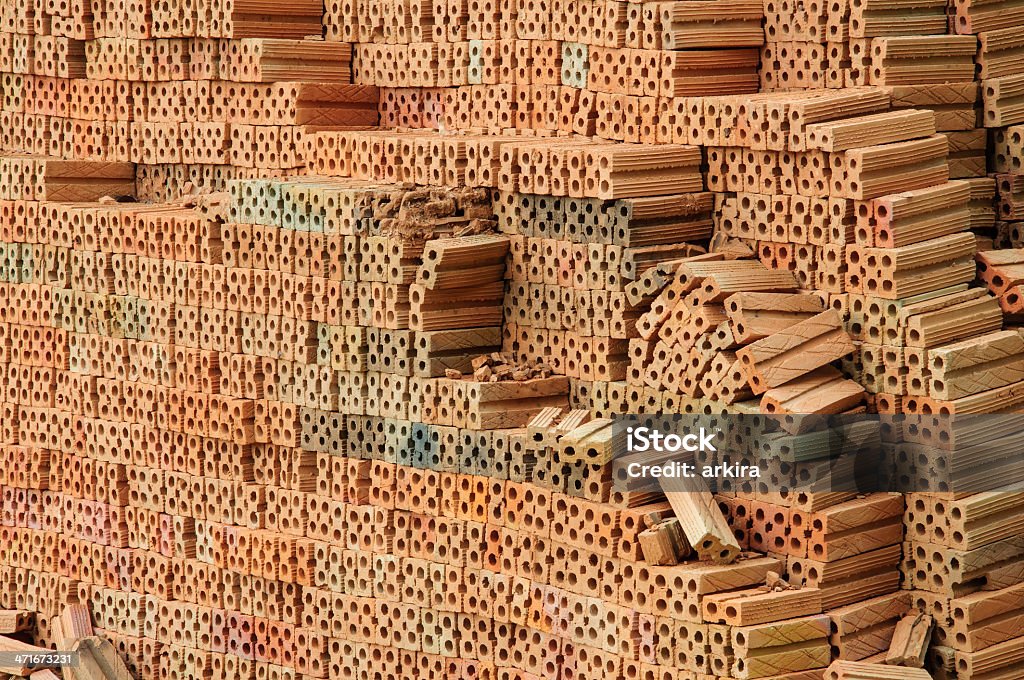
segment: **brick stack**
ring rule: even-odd
[[[926,665],[935,677],[976,678],[992,673],[1015,674],[1020,665],[1021,631],[1013,622],[1019,617],[1021,541],[1017,527],[1024,500],[1017,491],[1009,488],[974,494],[962,494],[959,498],[937,497],[924,493],[907,495],[908,542],[904,548],[904,582],[911,588],[915,607],[935,618],[936,626]]]
[[[762,87],[771,90],[811,90],[848,88],[865,84],[883,87],[892,94],[894,108],[927,108],[935,111],[937,128],[950,138],[950,177],[968,180],[978,207],[975,225],[986,238],[1016,245],[1011,219],[990,214],[994,207],[998,215],[999,201],[992,202],[996,178],[985,173],[1013,173],[1004,162],[986,164],[987,129],[995,129],[998,147],[1009,126],[1021,123],[1021,66],[1016,60],[1024,18],[1013,3],[928,0],[897,2],[862,0],[850,3],[811,3],[799,6],[783,3],[767,6],[766,43],[763,52],[761,75]]]
[[[996,174],[993,180],[994,187],[991,198],[993,203],[997,230],[998,245],[1018,248],[1024,245],[1024,232],[1022,228],[1021,195],[1021,178],[1024,173],[1023,161],[1024,154],[1024,125],[1014,125],[994,131],[992,170]]]
[[[634,337],[639,312],[628,291],[650,270],[698,250],[686,242],[703,240],[710,236],[712,197],[707,193],[605,201],[521,193],[499,195],[500,205],[510,206],[503,223],[514,231],[510,283],[506,295],[505,348],[526,360],[545,360],[571,380],[573,403],[602,415],[624,411],[627,403],[638,404],[644,400],[626,387],[630,338]]]
[[[320,5],[290,6],[283,21],[281,11],[265,3],[238,2],[199,6],[176,3],[73,2],[58,5],[4,4],[1,71],[4,75],[1,146],[6,153],[137,163],[139,192],[142,197],[161,199],[177,195],[186,181],[218,188],[229,178],[294,174],[306,164],[304,136],[311,127],[375,125],[378,94],[375,88],[351,85],[351,46],[301,38],[320,33]]]
[[[333,2],[326,7],[325,24],[328,39],[356,43],[353,62],[356,82],[382,86],[382,121],[385,125],[455,130],[485,129],[494,133],[510,128],[538,135],[571,132],[574,117],[591,122],[583,134],[594,134],[593,124],[604,126],[605,111],[626,111],[648,122],[646,129],[653,132],[654,115],[678,98],[756,92],[759,48],[763,42],[761,2],[678,2],[645,5],[603,0],[535,6],[522,2],[437,2],[401,0],[378,8],[375,3]],[[620,129],[612,139],[639,141],[625,137]]]
[[[818,590],[748,592],[784,566],[779,560],[749,554],[732,566],[695,562],[663,570],[645,567],[635,546],[651,509],[631,510],[611,505],[606,483],[570,494],[534,479],[523,436],[537,409],[566,404],[565,377],[515,377],[510,381],[419,377],[421,341],[439,342],[448,330],[412,332],[395,304],[411,286],[444,286],[452,245],[502,237],[446,235],[489,226],[477,192],[383,190],[353,182],[281,182],[233,182],[230,197],[211,196],[195,207],[36,202],[31,243],[20,248],[16,279],[5,284],[4,485],[4,605],[37,611],[36,642],[50,644],[53,620],[66,602],[89,602],[99,634],[113,640],[139,677],[212,677],[521,676],[570,667],[578,676],[727,669],[748,653],[727,623],[747,634],[794,613],[821,614]],[[701,597],[726,590],[745,600],[742,616],[701,614]],[[830,658],[820,615],[814,663],[822,667]],[[328,216],[311,209],[310,190],[339,207]],[[793,599],[800,609],[776,614],[770,603]],[[379,301],[380,306],[345,302],[346,295]],[[470,357],[480,349],[464,342],[459,353]]]
[[[998,678],[1020,670],[1020,495],[947,481],[985,461],[1006,485],[1021,481],[1013,463],[990,453],[1020,448],[1011,423],[946,422],[944,415],[1019,411],[1024,355],[1021,334],[1002,325],[1020,315],[1020,252],[996,248],[1021,241],[1020,10],[1001,0],[832,3],[587,0],[549,3],[440,0],[192,3],[2,3],[0,42],[0,609],[37,645],[64,644],[65,605],[83,603],[138,678],[357,679],[412,677],[529,680],[540,677],[818,680],[921,677]],[[611,418],[622,412],[753,416],[752,424],[700,462],[761,464],[770,480],[691,492],[615,487],[610,457],[622,447]],[[885,423],[884,447],[915,494],[777,490],[799,458],[817,461],[821,450],[785,448],[804,414],[855,414],[918,415]],[[935,619],[934,645],[924,654],[925,613]]]
[[[996,196],[993,204],[997,219],[995,237],[1000,246],[1020,247],[1018,225],[1020,215],[1013,209],[1016,178],[1020,175],[1019,164],[1011,159],[1019,131],[1019,124],[1024,122],[1024,113],[1020,108],[1021,98],[1022,69],[1013,56],[1020,48],[1020,34],[1024,24],[1024,15],[1003,3],[960,3],[951,14],[951,24],[958,34],[974,36],[978,40],[976,58],[980,105],[979,126],[992,130],[993,146],[988,170],[991,174],[985,184],[979,179],[975,185],[980,193],[982,185],[987,199],[994,179]]]

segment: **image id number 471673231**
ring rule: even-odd
[[[8,668],[6,667],[32,669],[77,667],[79,663],[79,653],[74,651],[1,651],[0,656],[0,668]]]

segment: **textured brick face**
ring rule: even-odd
[[[1012,431],[950,422],[942,416],[1021,410],[1023,231],[1024,15],[1017,0],[835,2],[536,0],[100,0],[5,2],[0,12],[0,633],[63,649],[95,631],[89,654],[118,654],[136,677],[233,680],[774,678],[788,680],[1002,676],[1020,664],[1022,505],[1019,493],[948,489],[950,476],[1021,447]],[[727,442],[739,462],[763,465],[765,482],[722,482],[712,491],[652,493],[629,486],[614,465],[614,414],[770,414]],[[776,490],[794,471],[779,438],[809,436],[801,414],[923,415],[920,421],[881,418],[881,440],[908,495]],[[0,636],[0,651],[26,645]]]

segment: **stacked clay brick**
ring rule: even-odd
[[[890,92],[896,109],[934,109],[936,129],[948,138],[950,177],[963,180],[957,200],[941,189],[875,200],[866,224],[857,211],[857,245],[901,249],[889,226],[899,226],[901,210],[907,223],[930,229],[941,222],[951,232],[971,228],[978,236],[980,274],[997,301],[982,295],[971,300],[931,292],[919,329],[895,330],[891,319],[906,317],[909,300],[885,301],[886,296],[848,284],[851,329],[863,342],[857,371],[868,390],[875,392],[879,411],[893,406],[924,415],[904,424],[899,459],[917,461],[910,474],[919,492],[907,496],[907,540],[903,552],[903,587],[914,591],[914,607],[935,619],[934,645],[927,664],[935,677],[978,677],[1009,672],[1018,663],[1019,629],[990,617],[990,610],[1011,618],[1016,611],[1018,536],[1014,528],[1021,501],[1014,492],[966,487],[948,495],[951,470],[988,465],[992,455],[966,444],[978,430],[999,430],[998,422],[970,422],[969,415],[1013,411],[1021,341],[1016,330],[1004,330],[992,303],[996,301],[1011,320],[1017,312],[1012,267],[1020,258],[1012,251],[990,252],[995,247],[1020,244],[1014,207],[1020,154],[1019,141],[1021,67],[1016,60],[1024,18],[1012,2],[890,2],[861,2],[796,6],[779,3],[776,22],[769,11],[767,62],[762,64],[762,82],[773,89],[848,87],[852,85],[878,85]],[[931,325],[925,317],[965,304],[979,310],[961,331],[977,337],[924,339]],[[898,262],[899,255],[869,249],[866,253]],[[966,422],[931,417],[934,413],[967,416]],[[989,165],[985,163],[989,128],[994,142]],[[996,465],[989,477],[1014,480]],[[865,227],[874,228],[875,244],[865,239]],[[822,64],[826,66],[824,81],[814,79]],[[970,267],[964,263],[963,282],[970,280]],[[979,296],[973,288],[960,296]],[[962,191],[969,195],[965,212]]]
[[[505,209],[504,222],[513,231],[509,289],[506,296],[505,347],[524,360],[544,360],[570,378],[574,402],[601,415],[622,412],[643,400],[625,384],[629,362],[629,344],[640,312],[626,290],[639,273],[659,263],[697,252],[689,243],[710,237],[712,195],[701,193],[609,201],[538,194],[502,192],[497,199]]]
[[[813,665],[829,662],[828,623],[817,588],[775,594],[755,588],[784,563],[751,553],[731,566],[695,561],[677,568],[646,568],[635,545],[649,511],[610,505],[607,484],[573,493],[533,479],[523,425],[543,406],[566,404],[566,378],[540,377],[511,383],[440,378],[422,380],[414,352],[419,340],[452,338],[458,319],[425,336],[407,331],[434,316],[394,320],[398,290],[445,290],[445,251],[491,238],[479,193],[418,192],[353,182],[260,180],[232,183],[230,199],[214,196],[195,207],[17,200],[15,214],[45,214],[47,230],[26,218],[17,233],[26,239],[4,310],[12,348],[5,377],[4,605],[37,611],[36,640],[49,643],[53,617],[66,602],[88,601],[101,634],[113,640],[140,677],[530,677],[569,667],[582,678],[635,673],[727,671],[733,662],[732,623],[757,639],[780,617],[809,616],[786,625],[814,639]],[[752,600],[737,614],[707,608],[701,597],[718,594]],[[349,289],[381,306],[342,302]],[[319,191],[327,209],[311,210],[310,191]],[[436,238],[461,225],[477,234]],[[24,338],[47,328],[28,354]],[[777,599],[793,607],[780,616],[770,604]],[[831,510],[858,516],[857,503]],[[406,245],[393,260],[384,245]],[[462,273],[488,266],[475,258]],[[368,247],[345,248],[358,235]]]
[[[304,165],[307,146],[303,140],[310,127],[368,125],[376,123],[377,90],[351,85],[351,46],[302,38],[320,32],[321,12],[319,3],[291,4],[286,11],[260,2],[221,3],[187,8],[175,3],[72,2],[41,4],[3,4],[2,64],[4,101],[2,146],[6,153],[138,163],[140,196],[159,198],[174,194],[185,180],[219,188],[229,178],[293,174]]]
[[[415,0],[376,7],[373,3],[331,2],[325,14],[326,39],[356,42],[353,65],[357,82],[382,86],[382,121],[390,126],[498,130],[513,128],[549,134],[571,130],[574,117],[583,118],[584,134],[593,134],[595,123],[615,138],[630,140],[621,129],[613,130],[604,113],[610,110],[628,112],[649,122],[677,98],[715,94],[749,93],[757,90],[758,49],[763,43],[761,2],[711,2],[700,6],[637,4],[599,0],[536,6],[525,2],[456,2]]]
[[[891,2],[884,0],[859,0],[851,3],[767,4],[766,44],[761,71],[762,86],[773,90],[820,89],[872,85],[887,88],[898,108],[926,107],[936,111],[937,129],[946,133],[950,141],[951,177],[969,179],[979,209],[975,226],[1005,244],[1012,236],[1005,223],[1016,219],[1000,215],[997,229],[990,212],[995,185],[988,172],[1013,174],[1004,160],[986,169],[987,129],[994,129],[1001,140],[1008,127],[1022,122],[1021,68],[1016,58],[1022,44],[1020,38],[1024,17],[1014,2],[918,0]],[[1000,193],[1013,194],[1008,187]]]
[[[1024,125],[1014,125],[994,132],[993,165],[992,170],[997,173],[995,191],[997,198],[995,210],[1003,239],[1000,245],[1011,245],[1018,248],[1024,243],[1021,224],[1024,213],[1022,206],[1022,195],[1024,168]]]
[[[1021,499],[1018,491],[1007,489],[968,495],[955,499],[936,497],[924,493],[907,495],[907,542],[904,548],[904,580],[912,589],[913,604],[920,611],[935,618],[935,627],[927,666],[936,677],[978,677],[991,672],[1005,672],[1020,663],[1019,629],[1005,622],[1020,616],[1018,599],[1021,589],[1018,563],[1022,548],[1018,529]]]
[[[770,62],[762,65],[762,81],[773,89],[839,87],[861,84],[883,85],[900,109],[924,107],[935,110],[936,128],[950,139],[950,177],[962,178],[970,191],[969,214],[954,218],[948,213],[940,221],[970,226],[979,236],[979,250],[1020,243],[1016,209],[1020,169],[1021,69],[1018,58],[1024,18],[1013,2],[893,3],[865,1],[848,4],[810,5],[794,24],[786,20],[787,12],[801,14],[793,5],[777,4],[779,21],[768,23]],[[1020,554],[1013,519],[1019,512],[1019,497],[1008,492],[973,493],[970,487],[949,498],[925,493],[908,495],[907,542],[904,549],[904,587],[918,591],[916,606],[936,619],[935,645],[928,665],[936,677],[980,677],[1014,665],[1019,642],[1015,628],[989,618],[990,606],[1005,615],[1016,610],[1017,579],[1013,565]],[[887,308],[902,316],[905,303],[878,300],[865,290],[863,326],[857,315],[858,299],[851,294],[852,329],[864,328],[861,363],[866,385],[886,402],[901,393],[905,409],[925,414],[921,423],[909,422],[903,432],[906,443],[902,457],[918,460],[915,485],[922,491],[941,492],[951,469],[987,464],[989,456],[965,445],[974,429],[999,427],[998,423],[931,421],[930,414],[974,414],[1014,410],[1020,338],[1016,331],[1003,330],[990,300],[976,299],[973,306],[987,305],[988,312],[971,316],[984,336],[952,342],[901,342],[876,313]],[[980,274],[1011,321],[1019,308],[1014,294],[1016,253],[979,252]],[[911,223],[936,224],[943,201],[901,201]],[[986,135],[991,128],[994,145],[986,168]],[[822,63],[828,66],[824,83],[812,80]],[[937,296],[935,307],[958,303],[956,299]],[[778,42],[772,41],[772,24],[778,32]],[[901,206],[892,202],[893,218]]]
[[[916,609],[937,619],[929,666],[936,677],[1012,677],[1021,664],[1019,628],[992,611],[1020,609],[1019,495],[947,493],[944,465],[983,461],[985,446],[950,455],[951,442],[985,439],[977,430],[943,432],[930,415],[1019,409],[1022,336],[1002,327],[1018,256],[992,248],[1018,241],[1020,157],[1016,3],[968,0],[951,7],[928,0],[818,4],[723,2],[486,2],[176,3],[3,3],[0,47],[3,97],[0,190],[0,608],[34,611],[37,644],[61,640],[54,620],[68,603],[83,602],[139,678],[775,678],[921,678],[916,668],[879,666],[903,616]],[[920,494],[780,493],[765,482],[692,495],[613,488],[611,415],[623,413],[764,413],[776,414],[732,441],[732,454],[784,479],[789,465],[772,446],[801,413],[913,412],[926,418],[885,429],[888,449]],[[650,539],[675,519],[684,529],[678,564],[657,560]],[[976,109],[980,86],[984,127],[998,127],[990,168]],[[987,288],[972,286],[977,256]]]

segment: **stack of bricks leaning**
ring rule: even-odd
[[[949,490],[941,475],[981,460],[987,433],[969,424],[945,437],[898,417],[1017,413],[1024,402],[1024,33],[1024,6],[1015,0],[670,0],[336,0],[318,1],[2,0],[0,45],[0,650],[80,649],[91,662],[62,672],[74,680],[113,678],[121,664],[138,680],[388,680],[641,680],[753,678],[780,680],[1011,680],[1024,677],[1024,502],[1017,468],[1002,469],[999,482]],[[885,445],[912,491],[785,494],[744,485],[703,493],[635,491],[616,486],[610,461],[616,414],[885,415]],[[751,439],[746,454],[772,470],[787,464]],[[1020,436],[1004,425],[988,432],[1020,447]],[[0,677],[31,670],[0,663]]]

